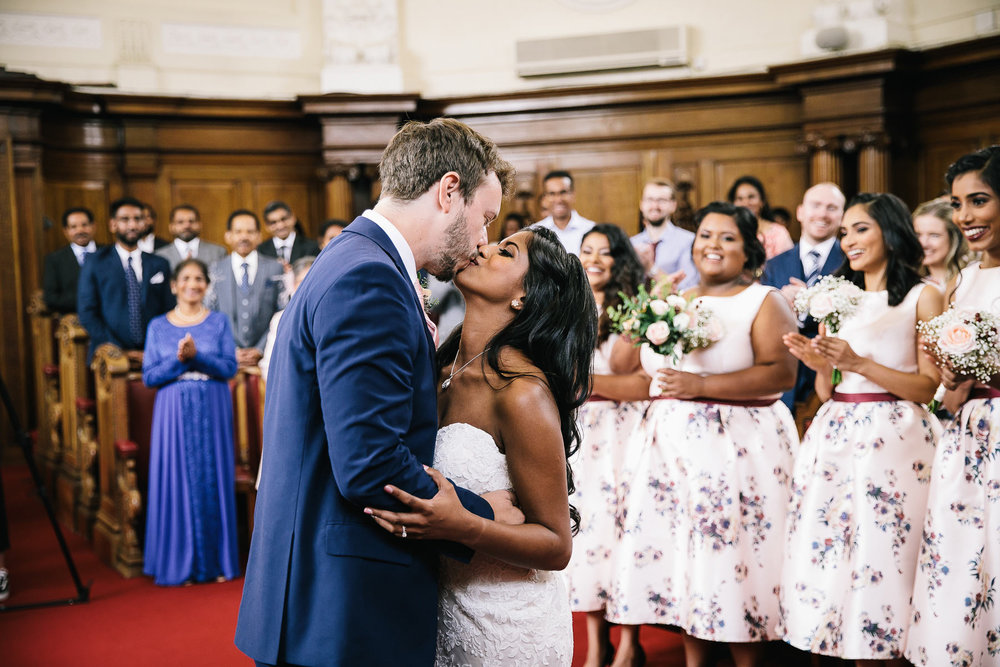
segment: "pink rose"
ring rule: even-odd
[[[666,314],[669,309],[667,302],[659,299],[654,299],[649,304],[649,308],[654,314],[658,316],[662,316]]]
[[[957,355],[969,352],[976,347],[975,332],[971,327],[963,322],[958,322],[946,326],[942,331],[938,342],[938,346],[942,353],[948,355]]]
[[[824,292],[815,295],[809,302],[809,314],[817,320],[821,320],[833,312],[834,308],[833,300],[829,294]]]
[[[673,318],[673,322],[674,328],[679,331],[683,331],[689,328],[690,322],[690,316],[685,313],[679,313]]]
[[[664,321],[658,321],[650,325],[647,329],[645,335],[648,340],[654,345],[661,345],[668,339],[670,332],[670,327],[668,323]]]

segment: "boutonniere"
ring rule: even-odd
[[[439,300],[433,297],[433,294],[428,285],[428,279],[426,274],[422,273],[418,273],[418,278],[422,304],[425,313],[429,313],[439,304]]]

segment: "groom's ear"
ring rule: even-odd
[[[442,176],[438,183],[438,203],[443,213],[449,213],[453,205],[457,203],[457,198],[461,197],[460,186],[460,175],[453,171],[449,171]]]

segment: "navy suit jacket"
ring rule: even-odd
[[[99,345],[110,342],[126,350],[142,350],[144,346],[145,332],[150,320],[165,313],[175,306],[175,299],[170,289],[170,268],[166,259],[145,252],[141,254],[142,268],[142,322],[143,340],[135,341],[130,338],[127,288],[125,271],[114,244],[99,249],[85,262],[80,272],[78,288],[78,316],[81,324],[90,336],[89,359]]]
[[[77,311],[77,300],[78,282],[81,268],[72,247],[68,244],[44,256],[43,289],[44,301],[50,310],[60,313],[73,313]]]
[[[805,282],[805,275],[800,256],[799,244],[797,242],[792,248],[768,260],[761,281],[764,284],[780,289],[791,282],[791,278],[796,278]],[[782,400],[794,415],[794,403],[807,400],[814,390],[815,372],[800,362],[794,388],[783,394]],[[834,243],[819,275],[826,275],[834,273],[844,261],[845,257],[839,243]],[[805,322],[800,325],[800,333],[811,338],[818,334],[818,324],[812,317],[806,317]]]
[[[431,498],[438,490],[421,465],[432,465],[437,426],[435,351],[413,284],[388,236],[374,222],[360,217],[321,254],[287,306],[279,323],[269,372],[264,419],[265,458],[256,507],[255,525],[235,640],[238,647],[258,662],[306,665],[433,665],[437,624],[437,560],[443,550],[469,558],[472,552],[458,545],[403,540],[386,532],[361,510],[367,506],[397,508],[383,489],[390,483],[420,497]],[[479,515],[493,518],[488,502],[464,489],[457,489],[464,505]]]

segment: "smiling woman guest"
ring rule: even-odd
[[[578,487],[571,500],[581,513],[580,530],[574,538],[573,555],[567,570],[572,611],[587,613],[587,654],[583,667],[601,667],[613,653],[604,609],[615,604],[613,595],[615,566],[630,567],[634,564],[631,554],[616,552],[621,536],[621,522],[626,513],[625,498],[621,491],[621,462],[631,434],[639,424],[648,404],[648,377],[630,371],[639,370],[638,348],[622,340],[630,374],[614,375],[610,367],[611,352],[622,338],[611,332],[608,310],[622,303],[621,293],[633,297],[644,278],[644,270],[626,234],[616,224],[596,224],[583,238],[580,256],[598,310],[598,336],[592,369],[594,383],[592,396],[580,409],[577,420],[581,433],[581,445],[570,461]],[[614,665],[639,664],[643,659],[637,625],[623,625]]]
[[[170,284],[178,302],[174,310],[149,322],[143,366],[143,383],[158,388],[153,411],[144,560],[144,572],[162,586],[234,578],[239,574],[235,505],[232,400],[227,380],[237,371],[234,339],[226,316],[202,305],[209,282],[208,268],[196,258],[178,263]]]
[[[942,292],[920,279],[922,253],[905,204],[894,195],[861,193],[849,203],[842,222],[840,243],[847,259],[837,273],[865,290],[859,309],[844,321],[836,337],[826,336],[824,327],[812,341],[798,333],[787,334],[784,341],[793,354],[817,372],[816,393],[825,401],[805,435],[795,463],[781,591],[785,641],[805,651],[870,664],[902,663],[910,600],[919,547],[919,526],[924,513],[934,446],[941,427],[922,405],[930,401],[938,384],[938,373],[930,359],[920,353],[916,324],[941,314]],[[830,374],[837,367],[844,379],[833,391]]]
[[[792,248],[794,244],[787,227],[772,221],[772,214],[763,185],[756,177],[747,175],[737,179],[729,189],[727,197],[729,202],[749,209],[757,219],[758,229],[757,235],[764,247],[767,260]]]
[[[609,619],[617,623],[674,625],[682,628],[688,665],[709,664],[713,642],[725,642],[737,667],[760,664],[762,642],[778,638],[778,596],[783,529],[797,431],[788,408],[778,399],[795,382],[796,362],[781,342],[780,334],[797,330],[796,319],[779,291],[755,282],[765,258],[754,217],[748,209],[716,201],[696,213],[697,230],[691,253],[701,281],[684,295],[712,312],[720,338],[709,347],[687,353],[676,368],[669,367],[668,359],[643,346],[640,355],[651,395],[661,399],[651,405],[623,467],[623,485],[629,495],[620,551],[635,555],[630,567],[615,570],[620,580]]]
[[[968,245],[962,232],[954,222],[951,203],[944,197],[921,204],[913,213],[913,225],[924,253],[921,275],[943,291],[948,284],[965,266],[968,252]]]
[[[1000,605],[996,605],[995,578],[1000,571],[1000,552],[997,548],[1000,515],[1000,373],[983,384],[946,366],[941,368],[941,382],[950,390],[944,402],[956,416],[948,425],[935,452],[918,572],[914,586],[913,612],[905,658],[917,665],[964,664],[997,664],[1000,656]],[[969,265],[949,283],[945,296],[955,307],[1000,316],[1000,146],[994,146],[960,157],[946,172],[955,223],[959,226],[972,251],[981,253],[980,260]]]

